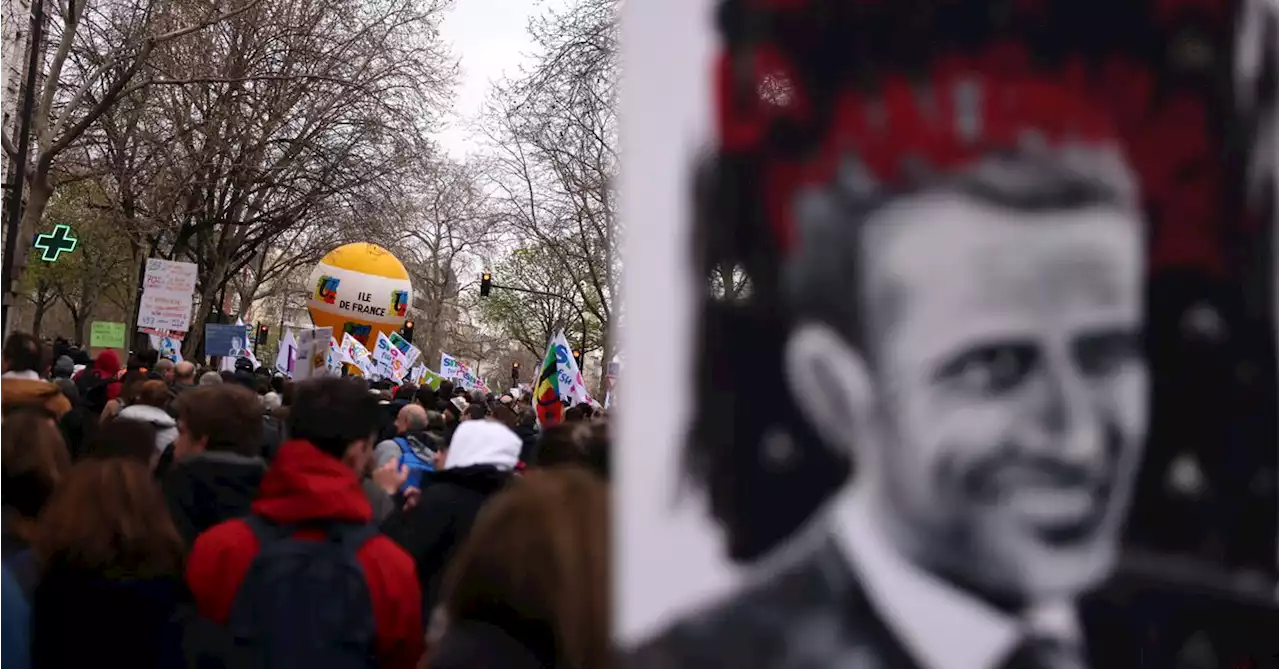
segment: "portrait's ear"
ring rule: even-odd
[[[802,324],[789,334],[784,351],[784,370],[789,389],[802,415],[829,446],[847,451],[856,445],[861,449],[870,429],[869,421],[873,400],[869,375],[864,360],[843,337],[827,325],[811,322]]]

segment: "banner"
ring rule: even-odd
[[[424,364],[420,363],[412,368],[409,378],[414,384],[420,387],[428,387],[438,391],[440,383],[445,379],[431,370]]]
[[[121,322],[92,322],[91,326],[90,339],[90,348],[125,348],[125,324]]]
[[[613,392],[620,369],[621,363],[616,360],[608,364],[605,376],[606,388],[606,392],[603,405],[606,409],[611,408],[613,395]]]
[[[281,340],[275,363],[275,368],[277,372],[292,377],[297,357],[297,342],[291,330],[286,332]]]
[[[375,349],[372,353],[378,375],[400,383],[408,372],[409,367],[406,363],[405,355],[400,349],[393,345],[391,339],[385,334],[379,331]]]
[[[441,354],[440,376],[446,379],[454,380],[459,379],[465,366],[458,360],[452,356],[446,353]]]
[[[342,352],[336,340],[331,336],[329,340],[329,347],[326,362],[329,371],[334,375],[341,375],[343,360]]]
[[[485,383],[462,362],[446,353],[442,353],[440,376],[453,381],[457,387],[461,387],[468,390],[479,390],[486,393],[490,391]]]
[[[325,327],[301,331],[297,337],[297,358],[295,362],[293,376],[294,380],[304,380],[321,377],[326,374],[328,346],[327,342],[331,338],[332,328]]]
[[[444,378],[423,365],[422,368],[422,373],[418,378],[417,385],[422,386],[428,386],[434,390],[438,390]]]
[[[147,331],[169,330],[186,333],[190,326],[193,299],[197,277],[197,266],[192,263],[168,261],[162,259],[152,258],[147,260],[143,283],[143,288],[136,326]]]
[[[572,405],[583,403],[591,403],[592,399],[586,389],[585,382],[576,362],[571,354],[571,350],[563,331],[559,331],[552,339],[550,346],[554,353],[557,362],[558,374],[558,389],[561,397],[570,399]]]
[[[233,358],[244,357],[247,349],[245,338],[245,330],[243,324],[205,324],[205,355],[220,356]]]
[[[343,356],[360,371],[361,375],[367,378],[373,378],[375,368],[371,353],[356,339],[348,332],[344,332],[344,337],[340,346]]]
[[[164,358],[169,359],[175,362],[182,362],[184,358],[181,353],[181,347],[182,343],[180,339],[164,336],[149,334],[148,337],[151,347],[157,351],[160,358]]]
[[[420,358],[422,351],[406,340],[398,332],[391,332],[388,337],[392,345],[398,349],[404,356],[406,367],[411,366]]]

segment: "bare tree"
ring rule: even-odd
[[[455,66],[434,36],[444,8],[443,0],[398,0],[372,5],[354,0],[271,0],[222,23],[216,29],[154,51],[145,78],[136,86],[151,89],[156,117],[144,119],[149,143],[164,148],[156,165],[164,185],[152,189],[147,209],[155,223],[147,252],[198,264],[198,295],[194,321],[184,347],[189,356],[199,348],[204,322],[227,291],[252,297],[271,277],[315,260],[342,238],[379,238],[396,213],[392,204],[404,200],[415,159],[434,150],[424,138],[451,83]]]
[[[496,290],[481,303],[481,314],[484,322],[502,332],[536,358],[541,359],[552,336],[559,330],[564,330],[573,347],[581,347],[584,354],[602,348],[604,336],[599,321],[575,305],[577,301],[557,298],[550,295],[576,295],[574,274],[553,247],[535,244],[516,250],[494,268],[493,277],[503,285],[521,289],[516,291]],[[582,340],[584,326],[586,339]]]
[[[146,66],[151,52],[159,46],[177,43],[208,28],[243,15],[264,0],[246,0],[229,10],[220,2],[167,1],[163,0],[92,4],[85,0],[52,3],[48,30],[50,51],[45,55],[42,72],[32,93],[36,101],[33,111],[31,153],[24,178],[29,186],[21,229],[28,233],[36,228],[57,185],[85,176],[58,164],[97,119],[118,100],[141,87],[133,81]],[[6,135],[3,147],[7,158],[15,156],[17,151]]]
[[[617,0],[578,0],[565,11],[549,11],[529,28],[538,52],[533,66],[495,89],[481,128],[492,146],[495,203],[516,236],[536,243],[560,258],[572,281],[574,295],[569,296],[604,327],[603,353],[606,361],[614,355],[614,340],[610,333],[616,325],[621,275],[618,253],[619,230],[614,185],[618,162],[616,150],[618,57]]]
[[[413,282],[415,294],[415,339],[426,360],[437,360],[463,307],[459,299],[462,288],[461,277],[467,272],[468,266],[497,240],[499,228],[482,188],[481,179],[477,166],[441,159],[423,166],[420,191],[412,196],[404,211],[399,227],[405,237],[399,247],[403,249]]]

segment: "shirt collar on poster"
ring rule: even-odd
[[[1007,615],[906,560],[891,547],[870,513],[870,501],[863,487],[855,485],[843,493],[833,504],[836,536],[842,551],[849,559],[871,601],[914,658],[926,669],[969,669],[998,667],[1024,638],[1030,625],[1057,638],[1075,641],[1081,638],[1073,603],[1064,600],[1035,606],[1026,622]]]

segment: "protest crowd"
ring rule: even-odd
[[[3,347],[3,667],[362,667],[460,669],[485,667],[595,669],[610,665],[608,480],[610,427],[606,409],[587,401],[547,413],[542,394],[469,390],[438,378],[438,387],[336,374],[296,381],[240,357],[233,371],[159,358],[155,351],[132,352],[125,361],[111,348],[96,354],[15,332]]]

